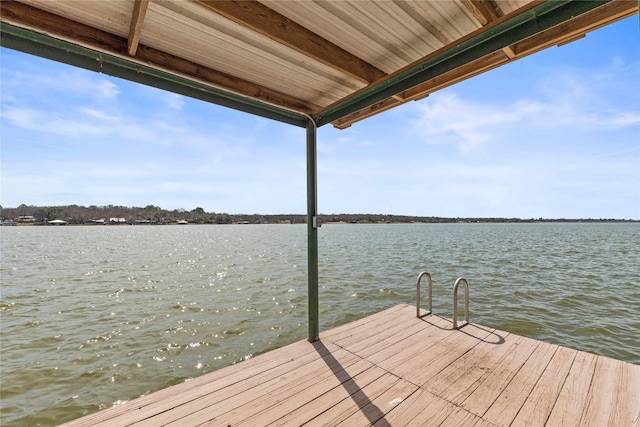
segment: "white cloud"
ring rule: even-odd
[[[154,120],[156,121],[151,122],[150,125],[151,127],[161,129],[169,132],[175,134],[181,134],[185,132],[185,128],[181,126],[176,126],[173,124],[166,121]]]
[[[172,110],[180,110],[184,107],[185,103],[184,97],[183,96],[172,93],[168,93],[166,94],[166,98],[167,106]]]
[[[49,96],[39,96],[37,101],[45,103],[58,100],[60,96],[67,97],[80,94],[93,99],[105,99],[112,100],[117,98],[120,93],[118,86],[112,81],[102,75],[75,69],[61,69],[53,73],[42,73],[40,69],[17,69],[5,67],[2,72],[2,103],[21,99],[25,99],[25,95],[34,94]]]
[[[491,139],[495,139],[514,130],[525,133],[533,128],[544,129],[567,127],[581,131],[598,130],[612,130],[640,125],[640,111],[618,111],[614,110],[588,111],[577,101],[558,103],[547,103],[531,100],[521,100],[500,108],[489,103],[485,104],[463,99],[455,94],[447,93],[431,96],[430,101],[420,105],[417,119],[414,124],[414,132],[427,142],[432,144],[447,143],[454,144],[464,152],[468,152]]]
[[[119,91],[116,85],[112,82],[103,78],[94,80],[90,79],[85,83],[89,88],[94,87],[99,94],[106,98],[116,98],[120,92]]]
[[[5,107],[0,110],[0,117],[10,121],[13,124],[19,127],[31,130],[36,129],[36,123],[38,123],[41,115],[38,110],[27,108],[19,108]]]
[[[425,141],[432,144],[447,143],[456,144],[462,151],[468,151],[494,137],[496,132],[521,121],[524,114],[539,107],[522,103],[519,109],[502,109],[486,104],[463,100],[454,93],[443,93],[434,95],[424,102],[417,104],[419,117],[414,125],[414,131]]]
[[[618,130],[640,125],[640,94],[637,81],[640,77],[637,64],[625,64],[616,59],[609,67],[598,70],[566,69],[552,70],[537,82],[533,82],[534,91],[516,92],[505,100],[477,99],[448,90],[436,93],[413,107],[416,118],[413,123],[413,132],[430,144],[452,144],[463,152],[468,152],[487,142],[511,133],[524,134],[538,130],[572,129],[578,132]]]
[[[598,127],[608,129],[616,129],[640,125],[640,111],[631,111],[627,112],[614,112],[610,115],[605,117],[598,117],[595,119],[595,123]]]
[[[91,108],[83,107],[54,111],[48,111],[34,108],[6,106],[0,114],[13,125],[27,130],[77,138],[88,137],[99,137],[115,136],[133,139],[152,140],[155,131],[141,123]]]
[[[120,117],[113,115],[106,114],[105,112],[96,109],[90,108],[82,107],[77,110],[82,114],[81,115],[99,120],[108,123],[112,123],[114,124],[120,121]]]

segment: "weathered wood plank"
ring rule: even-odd
[[[391,325],[380,322],[369,326],[373,329],[369,330],[367,335],[355,341],[351,339],[345,340],[331,341],[339,345],[344,341],[349,343],[350,352],[351,351],[364,357],[377,353],[381,350],[388,347],[392,347],[397,343],[405,340],[412,335],[425,330],[424,326],[411,317],[407,316],[403,316]]]
[[[183,405],[165,413],[158,419],[151,418],[145,421],[145,425],[153,426],[158,425],[159,419],[166,425],[182,426],[187,425],[197,425],[212,419],[213,415],[220,417],[230,417],[229,413],[250,416],[250,412],[259,410],[260,405],[255,404],[259,400],[263,402],[267,401],[272,397],[288,390],[304,388],[311,384],[333,375],[332,369],[340,370],[362,360],[356,356],[342,349],[332,351],[332,361],[327,362],[321,356],[307,364],[273,377],[267,382],[254,383],[250,378],[243,382],[236,384],[232,390],[222,390],[204,397],[189,405]],[[366,369],[365,365],[359,365],[359,369]],[[342,360],[342,365],[338,362],[336,358]]]
[[[317,417],[340,402],[351,398],[351,396],[356,395],[373,382],[379,379],[388,372],[376,366],[372,367],[348,380],[324,394],[291,411],[276,421],[271,425],[280,426],[302,425],[309,420]]]
[[[419,389],[416,385],[400,379],[378,396],[372,399],[364,405],[360,406],[358,411],[353,412],[350,416],[341,420],[337,423],[332,425],[341,425],[350,427],[361,426],[370,426],[375,423],[384,418],[387,413],[400,404]]]
[[[374,366],[364,360],[360,360],[350,365],[342,367],[339,363],[331,368],[331,373],[319,371],[309,375],[299,381],[292,381],[272,391],[266,396],[258,398],[246,405],[228,413],[221,417],[211,421],[204,425],[265,425],[275,421],[280,418],[336,388],[353,377],[365,372]]]
[[[384,361],[380,363],[380,366],[393,370],[394,373],[419,385],[423,385],[428,382],[436,375],[472,348],[491,336],[492,331],[472,325],[467,325],[463,331],[456,331],[448,332],[446,337],[430,346],[423,348],[421,352],[414,357],[405,360],[396,366],[390,366]]]
[[[380,325],[367,325],[367,333],[364,335],[359,334],[349,338],[336,341],[332,340],[330,341],[340,346],[348,346],[351,351],[363,357],[365,357],[373,352],[374,353],[386,348],[401,337],[406,337],[406,329],[410,329],[414,323],[409,319],[409,323],[399,322],[399,325],[390,326]],[[412,330],[414,333],[420,331],[420,328]]]
[[[575,358],[577,351],[568,348],[560,347],[551,360],[524,404],[511,425],[515,427],[518,426],[544,426],[550,414]]]
[[[490,368],[478,378],[479,384],[474,384],[458,396],[462,399],[462,406],[468,411],[481,416],[487,411],[520,371],[525,364],[534,353],[540,343],[536,341],[522,338],[523,339],[514,340],[515,346],[510,347],[510,351],[505,354],[494,367]],[[474,369],[486,370],[488,368],[480,367],[475,367]],[[515,337],[513,334],[508,337]],[[461,398],[466,395],[466,399]]]
[[[623,378],[626,383],[626,387],[621,395],[624,401],[620,404],[619,409],[621,416],[621,420],[620,425],[626,425],[628,420],[628,425],[640,426],[640,366],[624,363],[623,372]]]
[[[149,0],[135,0],[134,5],[133,14],[131,20],[127,47],[129,55],[133,57],[136,55],[138,45],[142,29]]]
[[[332,342],[338,342],[345,338],[352,337],[354,333],[362,333],[360,332],[366,325],[373,324],[384,325],[385,322],[389,322],[390,317],[395,318],[394,313],[397,314],[410,310],[410,306],[404,304],[400,304],[385,310],[366,317],[337,327],[320,333],[320,339],[329,340]]]
[[[462,408],[456,407],[456,409],[441,423],[439,427],[457,427],[461,426],[480,427],[495,427],[493,424],[485,420],[478,416],[467,411]],[[424,424],[428,426],[431,424]]]
[[[575,424],[581,417],[587,402],[588,392],[590,388],[592,381],[596,363],[598,356],[587,353],[578,353],[571,368],[551,414],[547,422],[550,425],[564,425]]]
[[[272,375],[279,375],[280,370],[289,370],[296,365],[303,365],[312,361],[317,357],[314,348],[307,342],[301,341],[281,348],[287,356],[283,357],[282,353],[270,352],[237,364],[204,375],[183,383],[171,387],[133,400],[124,405],[120,405],[107,410],[94,413],[70,422],[65,426],[125,426],[165,411],[175,406],[187,403],[215,391],[240,382],[249,377],[262,378]],[[241,364],[243,369],[237,369]]]
[[[526,362],[483,415],[483,418],[497,425],[506,426],[510,425],[527,399],[552,358],[558,349],[558,346],[546,343],[539,343],[535,353]]]
[[[386,374],[363,388],[358,392],[351,395],[349,399],[345,399],[337,403],[318,416],[310,420],[304,427],[318,427],[331,425],[332,426],[338,425],[339,423],[364,407],[379,396],[391,388],[396,386],[401,380],[395,376],[390,374]]]
[[[153,426],[158,425],[160,419],[164,424],[177,421],[205,408],[227,408],[242,404],[247,399],[252,399],[254,394],[258,396],[262,393],[266,393],[286,375],[297,375],[301,372],[314,369],[317,362],[317,355],[310,362],[299,365],[283,365],[279,370],[270,370],[252,377],[247,377],[224,388],[215,388],[206,393],[201,393],[196,397],[192,397],[189,401],[183,398],[179,399],[169,396],[165,399],[172,405],[164,410],[137,422],[141,426]],[[252,396],[246,393],[247,389],[252,389]]]
[[[437,426],[444,422],[458,407],[422,389],[418,389],[401,404],[388,413],[385,417],[374,424],[375,427],[388,427],[389,425],[406,426],[417,426],[421,425],[428,426]]]
[[[384,345],[380,344],[374,351],[363,354],[370,360],[388,369],[392,369],[411,359],[422,357],[429,348],[437,345],[455,332],[450,329],[446,329],[451,323],[441,318],[430,318],[416,323],[421,329],[416,333],[406,337],[402,341],[394,342],[390,345]],[[398,351],[396,345],[401,342],[403,349],[401,352]],[[433,327],[426,327],[421,322],[432,322],[427,324]]]
[[[495,368],[505,355],[513,354],[518,345],[527,341],[522,337],[510,335],[505,335],[505,342],[498,344],[492,344],[481,342],[443,369],[427,383],[422,387],[438,396],[445,397],[453,403],[460,404],[468,397]]]
[[[581,420],[581,425],[601,425],[606,426],[640,425],[640,395],[638,391],[640,378],[639,369],[632,372],[634,366],[599,355],[596,362],[590,389],[589,389],[585,411]]]
[[[640,425],[640,366],[545,343],[472,324],[459,331],[451,330],[450,320],[433,315],[421,319],[415,318],[415,307],[401,305],[321,334],[322,339],[315,343],[302,341],[107,410],[71,422],[66,426],[249,425],[305,425],[314,426],[337,425],[372,425],[383,427],[394,425],[465,426]]]

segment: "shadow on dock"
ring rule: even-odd
[[[339,381],[350,397],[369,421],[371,425],[375,425],[378,427],[392,427],[384,418],[384,412],[374,404],[368,396],[363,392],[361,388],[350,375],[346,372],[344,368],[327,347],[319,340],[313,343],[314,348]]]
[[[464,327],[456,330],[470,337],[486,343],[499,345],[505,343],[504,337],[496,332],[495,329],[487,328],[477,324],[469,324]],[[455,331],[450,325],[444,326],[440,325],[438,321],[432,323],[431,319],[435,318],[439,320],[446,319],[437,315],[432,314],[427,316],[418,318],[421,321],[430,325],[430,327],[436,328],[443,331]],[[479,330],[485,333],[481,334],[470,332],[470,329]]]
[[[534,427],[575,425],[596,426],[637,426],[640,419],[640,366],[535,340],[476,324],[469,324],[458,330],[451,329],[451,321],[436,315],[417,320],[414,307],[403,304],[321,333],[322,340],[312,343],[300,341],[245,361],[70,422],[66,427],[161,426],[288,426],[293,425],[350,427],[355,425],[381,427],[416,425],[510,426],[527,425]]]

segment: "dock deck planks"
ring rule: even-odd
[[[197,426],[284,426],[295,425],[318,426],[373,426],[380,427],[418,425],[439,426],[457,425],[474,426],[571,426],[640,426],[640,366],[538,341],[474,324],[469,325],[458,331],[452,330],[450,321],[435,315],[417,319],[414,306],[398,305],[387,310],[322,333],[318,342],[301,341],[183,383],[67,423],[64,427],[83,426]]]

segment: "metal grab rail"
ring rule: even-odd
[[[456,280],[453,289],[453,329],[459,329],[463,327],[469,323],[468,303],[469,301],[469,286],[467,280],[461,277]],[[457,313],[458,309],[457,300],[457,293],[458,287],[461,282],[464,284],[465,299],[464,314],[464,321],[458,326],[457,319]]]
[[[424,271],[418,275],[416,286],[416,316],[419,318],[432,314],[432,280],[431,276],[428,272]],[[420,312],[421,309],[420,304],[420,283],[423,276],[427,276],[428,280],[428,308],[427,312],[421,315]]]

